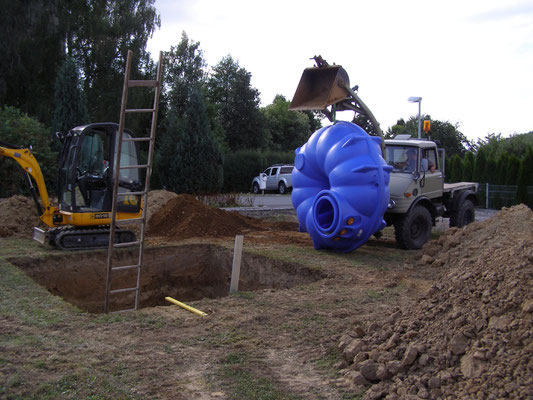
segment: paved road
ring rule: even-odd
[[[293,208],[290,194],[286,195],[273,194],[257,195],[250,194],[250,195],[242,194],[240,200],[242,206],[252,208],[287,209],[291,209]],[[486,209],[477,208],[476,211],[476,221],[483,221],[493,216],[498,210]],[[447,226],[449,220],[446,218],[440,223],[444,222]]]
[[[249,207],[261,207],[277,209],[282,209],[293,208],[290,194],[284,195],[277,194],[253,195],[254,194],[247,195],[243,194],[240,198],[240,202],[242,206]]]

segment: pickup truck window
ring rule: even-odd
[[[269,176],[271,172],[271,168],[267,168],[263,173],[268,176]]]
[[[279,168],[272,168],[271,173],[270,175],[273,176],[277,175]]]
[[[280,173],[283,174],[291,174],[293,169],[293,167],[281,167],[281,169]]]

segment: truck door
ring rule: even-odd
[[[278,184],[277,180],[277,176],[279,169],[279,167],[273,167],[270,172],[270,173],[267,177],[267,182],[266,186],[267,190],[277,190],[277,184]]]
[[[421,165],[420,172],[421,176],[420,181],[422,194],[430,198],[440,197],[442,195],[443,185],[443,176],[437,157],[435,149],[421,149]]]

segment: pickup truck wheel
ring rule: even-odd
[[[258,194],[260,192],[260,188],[257,182],[254,182],[252,187],[253,191],[254,194]]]
[[[453,212],[450,216],[450,227],[456,227],[460,228],[474,222],[475,218],[475,210],[473,202],[470,200],[465,200],[457,211]]]
[[[415,206],[408,214],[399,218],[394,225],[395,229],[395,235],[398,246],[404,249],[420,249],[429,239],[431,233],[432,221],[430,212],[424,206]]]
[[[287,192],[287,188],[284,182],[280,182],[279,185],[278,190],[279,188],[279,193],[282,194],[286,194]]]

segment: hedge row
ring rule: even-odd
[[[280,164],[284,163],[293,164],[294,160],[294,152],[279,152],[271,151],[263,152],[256,150],[244,150],[225,154],[224,159],[224,179],[223,192],[250,192],[253,178],[273,164]]]

